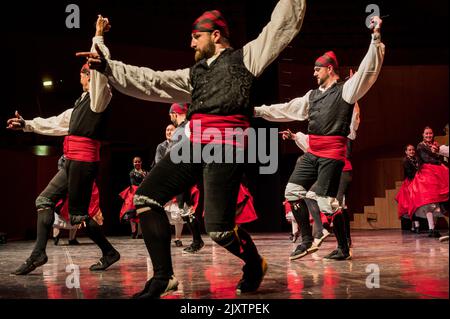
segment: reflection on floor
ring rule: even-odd
[[[423,234],[419,235],[388,230],[382,231],[357,231],[353,233],[354,246],[352,250],[353,261],[328,261],[321,258],[335,248],[335,240],[331,235],[318,252],[290,262],[288,256],[297,244],[290,243],[286,233],[254,234],[256,245],[269,264],[268,272],[259,290],[255,293],[239,296],[235,295],[235,287],[241,276],[242,262],[205,237],[205,248],[195,255],[183,253],[183,247],[172,246],[172,255],[175,275],[180,281],[178,291],[165,297],[169,299],[221,299],[225,298],[278,299],[336,298],[340,299],[359,298],[449,298],[449,242],[442,243]],[[0,298],[83,298],[87,299],[102,298],[127,298],[142,289],[145,282],[152,274],[152,267],[142,239],[130,239],[122,237],[111,237],[111,241],[121,254],[121,260],[103,273],[91,273],[88,268],[98,259],[100,252],[88,238],[80,238],[81,246],[68,246],[63,238],[58,246],[54,246],[52,240],[48,242],[48,263],[26,276],[13,276],[9,274],[29,256],[34,242],[12,242],[0,246]],[[183,241],[184,247],[191,242],[186,235]]]

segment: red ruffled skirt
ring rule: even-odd
[[[397,209],[398,213],[398,217],[401,218],[405,215],[409,215],[409,206],[411,201],[410,190],[410,185],[412,181],[408,179],[405,179],[402,184],[395,198],[398,204]]]
[[[409,186],[410,203],[408,207],[408,214],[412,217],[415,211],[420,207],[428,204],[445,202],[449,200],[449,171],[446,166],[442,165],[423,164],[421,168],[417,173]]]
[[[127,212],[135,210],[135,207],[133,203],[133,198],[138,187],[139,186],[131,185],[122,191],[119,195],[123,200],[124,202],[121,209],[119,217],[121,221],[123,216]],[[131,220],[134,222],[138,222],[138,218],[135,218]]]
[[[236,212],[235,222],[238,224],[248,223],[258,219],[253,203],[253,198],[249,191],[245,186],[241,184],[238,196],[237,202],[238,207],[243,204],[244,205],[242,209],[238,209]]]

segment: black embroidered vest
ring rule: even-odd
[[[350,104],[344,101],[342,97],[343,82],[334,85],[324,92],[322,92],[318,89],[312,91],[309,98],[309,117],[308,134],[326,136],[347,136],[350,132],[350,127],[354,104]]]
[[[195,113],[222,115],[232,115],[241,114],[251,116],[253,113],[253,108],[249,103],[251,88],[253,83],[254,77],[246,68],[243,61],[243,50],[225,49],[219,56],[219,57],[208,66],[205,59],[201,60],[191,68],[190,73],[191,83],[193,87],[192,94],[192,101],[187,114],[188,119]]]
[[[78,99],[75,103],[71,117],[69,125],[69,135],[74,135],[79,136],[86,137],[97,140],[101,138],[102,124],[102,120],[104,116],[104,112],[100,113],[96,113],[91,110],[90,105],[90,97],[89,93],[82,98]]]

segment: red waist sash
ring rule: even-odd
[[[64,143],[64,154],[67,159],[72,160],[87,162],[95,162],[100,161],[100,147],[101,143],[99,141],[91,139],[86,137],[82,137],[73,135],[65,136]]]

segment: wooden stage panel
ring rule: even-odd
[[[178,291],[163,298],[170,299],[361,299],[449,298],[449,242],[442,243],[423,234],[418,235],[397,230],[367,231],[353,231],[354,247],[352,251],[354,258],[349,261],[328,261],[321,258],[335,248],[335,240],[331,235],[317,253],[290,262],[288,256],[297,244],[290,244],[287,233],[253,234],[256,244],[269,265],[268,272],[259,290],[255,293],[239,296],[235,295],[235,287],[241,276],[242,262],[204,236],[206,246],[198,253],[193,255],[182,252],[182,248],[172,247],[172,253],[175,275],[180,282]],[[81,246],[65,246],[67,240],[62,239],[58,247],[49,240],[47,253],[50,262],[26,276],[13,276],[9,274],[29,256],[34,242],[12,242],[0,246],[0,299],[20,298],[29,299],[68,299],[127,298],[142,289],[145,282],[152,274],[151,264],[142,239],[135,240],[123,237],[110,237],[111,241],[121,254],[121,260],[105,272],[89,272],[88,267],[98,259],[100,252],[88,238],[80,238]],[[379,268],[379,288],[366,287],[367,276],[374,273]],[[75,268],[79,267],[79,289],[74,280]],[[185,248],[190,242],[190,237],[184,235],[183,242]],[[371,276],[368,283],[376,283]]]

